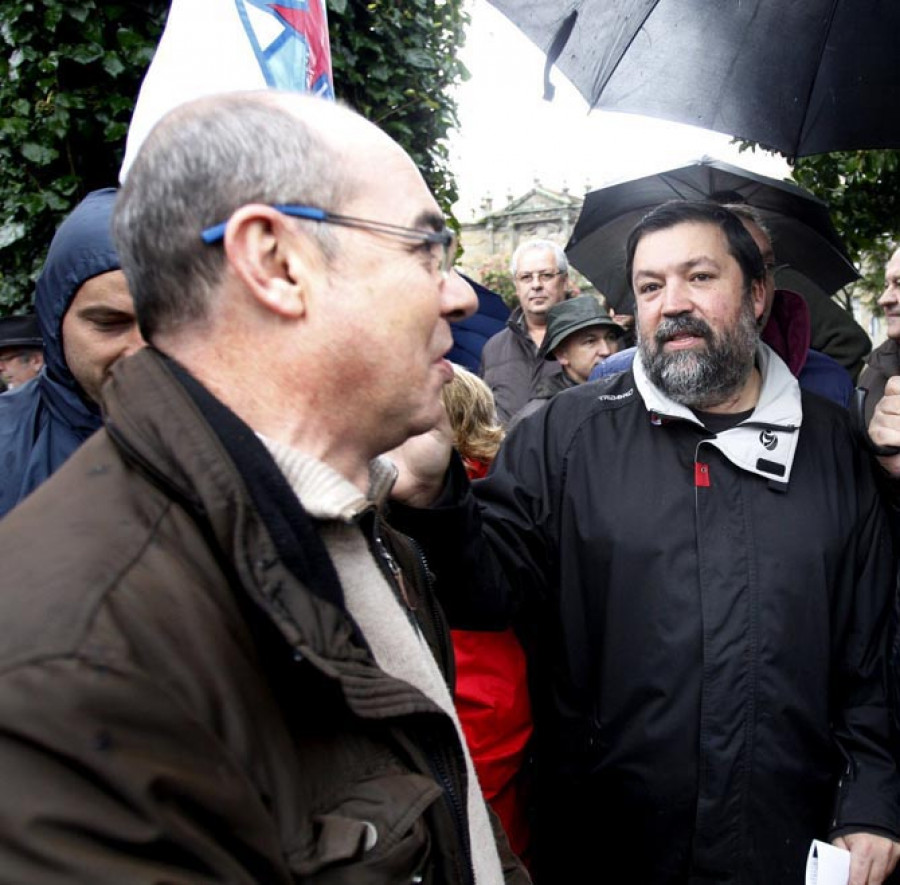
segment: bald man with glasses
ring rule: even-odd
[[[220,96],[182,106],[156,125],[130,168],[116,207],[112,229],[148,348],[116,365],[101,392],[106,425],[51,479],[0,523],[0,785],[0,868],[9,881],[311,883],[527,885],[528,879],[484,801],[452,700],[453,667],[449,633],[432,592],[429,568],[410,539],[391,530],[382,514],[397,471],[384,454],[442,417],[441,388],[452,378],[450,322],[474,312],[473,290],[452,270],[456,241],[412,160],[383,132],[343,107],[308,97],[272,92]]]

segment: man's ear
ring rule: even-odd
[[[227,259],[233,271],[261,306],[284,317],[296,319],[306,312],[306,298],[313,268],[320,262],[318,248],[311,239],[298,232],[287,217],[270,206],[263,204],[248,204],[234,211],[225,229],[224,246]]]
[[[765,283],[760,280],[755,280],[751,282],[751,299],[753,304],[754,316],[758,322],[765,312],[766,302],[766,292]]]

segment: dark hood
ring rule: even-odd
[[[105,189],[89,194],[64,221],[54,237],[36,287],[35,309],[44,343],[45,366],[37,378],[18,389],[0,396],[0,505],[0,517],[50,476],[101,424],[99,407],[82,394],[64,359],[61,336],[62,320],[76,293],[83,283],[95,276],[121,267],[109,233],[115,190]]]
[[[761,339],[773,349],[785,362],[794,376],[798,378],[806,362],[811,340],[811,329],[809,308],[802,296],[790,290],[776,289],[772,308],[768,321],[761,334]]]
[[[51,243],[42,272],[37,282],[35,298],[35,309],[44,343],[46,372],[52,380],[72,391],[80,393],[80,389],[68,368],[63,353],[61,327],[63,318],[80,286],[88,280],[100,274],[121,268],[112,240],[110,228],[116,189],[108,188],[89,193],[59,227]]]

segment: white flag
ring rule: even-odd
[[[208,95],[231,91],[270,88],[312,93],[333,98],[333,88],[325,0],[283,0],[279,3],[262,0],[173,0],[163,35],[142,85],[131,121],[120,178],[123,182],[127,171],[145,137],[162,116],[184,102]]]

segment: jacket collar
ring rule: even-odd
[[[900,342],[889,338],[885,342],[871,352],[865,361],[866,365],[883,372],[887,377],[900,373]]]
[[[517,306],[511,313],[507,320],[507,327],[516,335],[530,339],[525,321],[524,312],[521,306]]]
[[[799,384],[783,361],[766,344],[759,342],[756,358],[762,380],[759,401],[750,417],[737,426],[701,442],[716,448],[738,468],[778,483],[788,484],[802,421],[802,405]],[[634,362],[635,383],[648,410],[654,418],[684,420],[703,428],[702,423],[688,407],[672,401],[649,380],[638,350]]]
[[[368,718],[387,718],[422,711],[434,713],[434,703],[413,686],[378,669],[364,636],[346,609],[341,583],[321,536],[319,522],[305,510],[272,457],[256,433],[175,361],[148,346],[129,359],[117,361],[104,392],[106,430],[126,463],[193,519],[233,590],[243,616],[259,644],[261,657],[275,664],[273,680],[290,671],[283,666],[288,659],[309,662],[327,677],[339,679],[346,701],[356,714]],[[378,462],[371,492],[377,499],[394,476]],[[375,519],[374,500],[362,516]]]
[[[117,362],[104,389],[105,424],[109,433],[128,460],[138,463],[145,475],[198,518],[215,538],[218,548],[241,577],[241,582],[269,606],[287,583],[280,570],[286,569],[316,597],[343,611],[343,596],[339,581],[311,516],[303,509],[278,466],[252,429],[174,361],[148,346],[130,359]]]
[[[811,342],[811,325],[809,309],[802,296],[790,290],[776,289],[769,318],[761,333],[761,340],[769,345],[788,366],[791,372],[798,378],[806,362]]]

